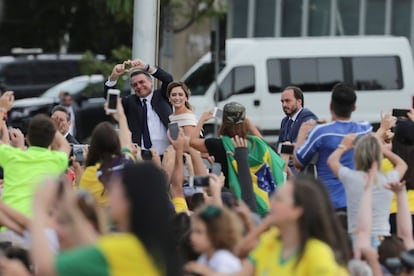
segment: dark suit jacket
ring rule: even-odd
[[[73,137],[69,132],[68,135],[66,137],[67,142],[70,144],[79,144],[79,142],[75,139],[77,138]]]
[[[303,108],[298,115],[290,130],[290,133],[287,132],[287,124],[289,119],[288,115],[282,120],[280,130],[279,138],[278,143],[289,141],[293,143],[296,142],[297,137],[299,129],[302,124],[303,123],[311,119],[317,120],[317,116],[312,112],[309,109]]]
[[[153,78],[154,77],[162,82],[161,88],[154,90],[153,95],[151,102],[151,106],[159,117],[164,126],[168,129],[169,116],[172,112],[172,108],[168,100],[167,93],[167,87],[169,83],[174,79],[169,73],[158,67],[157,71],[153,74]],[[129,128],[132,134],[132,141],[137,144],[141,146],[142,124],[142,105],[140,99],[134,94],[132,94],[122,98],[122,102],[125,113],[128,123]],[[105,95],[108,88],[112,88],[105,85]]]

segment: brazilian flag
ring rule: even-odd
[[[257,208],[259,215],[263,217],[269,212],[269,194],[275,191],[276,187],[284,183],[284,176],[283,172],[285,165],[284,160],[277,154],[273,150],[267,143],[258,137],[249,135],[247,138],[248,142],[248,161],[256,200]],[[241,199],[241,190],[239,181],[237,175],[237,163],[234,157],[235,150],[231,138],[227,136],[223,136],[222,141],[227,154],[227,158],[229,166],[228,179],[230,188],[234,195],[239,199]]]

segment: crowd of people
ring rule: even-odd
[[[375,132],[369,122],[353,122],[351,118],[357,102],[357,94],[352,87],[339,82],[332,89],[331,103],[327,103],[333,118],[322,119],[304,106],[304,94],[299,87],[287,86],[281,94],[282,109],[286,116],[281,123],[278,144],[293,146],[293,153],[279,152],[264,140],[260,132],[248,118],[244,105],[234,102],[226,103],[219,118],[213,106],[198,119],[191,108],[191,93],[185,83],[174,81],[172,75],[160,68],[136,59],[116,64],[105,84],[105,98],[108,89],[114,89],[120,76],[129,73],[133,94],[118,99],[115,110],[103,107],[115,123],[103,122],[95,126],[88,146],[80,145],[73,132],[72,111],[67,108],[70,104],[56,106],[49,115],[37,115],[32,118],[26,135],[6,125],[5,119],[14,102],[13,91],[7,91],[0,98],[0,165],[4,171],[2,194],[0,202],[0,249],[3,253],[0,259],[0,275],[319,275],[414,275],[414,231],[412,215],[414,211],[414,109],[409,109],[405,117],[395,118],[385,111],[378,115],[382,123]],[[202,126],[210,120],[220,120],[219,137],[205,138]],[[175,123],[180,127],[177,135],[170,126]],[[314,174],[307,173],[309,165],[314,167]],[[155,89],[155,79],[161,82],[160,88]]]

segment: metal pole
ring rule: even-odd
[[[366,0],[360,0],[359,20],[359,35],[363,35],[365,34],[366,18]]]
[[[255,0],[250,0],[248,1],[247,22],[247,37],[250,38],[254,37],[255,13]]]
[[[303,0],[302,5],[302,14],[301,31],[301,36],[305,36],[304,37],[308,36],[308,30],[309,12],[309,0]]]
[[[337,0],[331,0],[330,18],[330,36],[336,36],[336,32],[337,26],[336,28],[336,23],[337,13],[336,15],[337,9]]]
[[[156,64],[157,60],[158,52],[158,47],[159,7],[159,0],[134,0],[133,39],[133,45],[132,58],[140,58],[145,62],[151,64]]]
[[[282,16],[282,8],[283,8],[282,4],[282,0],[276,0],[275,7],[275,12],[274,31],[274,36],[277,37],[281,37],[282,33],[281,31],[282,29],[282,24],[283,20]]]
[[[219,15],[216,15],[214,19],[215,39],[215,50],[214,71],[214,78],[215,82],[216,92],[214,96],[215,107],[217,107],[219,100],[219,85],[218,80],[220,57],[220,36],[224,34],[220,34],[220,30]],[[218,121],[216,117],[214,120],[214,137],[218,137]]]
[[[384,34],[386,35],[390,35],[391,33],[392,19],[391,21],[392,15],[392,0],[386,0],[385,7],[385,17]]]

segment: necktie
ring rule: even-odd
[[[286,140],[289,141],[291,140],[291,133],[290,133],[293,122],[293,121],[290,117],[287,123],[286,132]]]
[[[144,144],[144,146],[146,149],[150,149],[152,146],[152,144],[149,131],[148,124],[147,106],[146,102],[148,101],[145,99],[144,98],[142,102],[143,112],[143,119],[142,132],[142,136]]]

